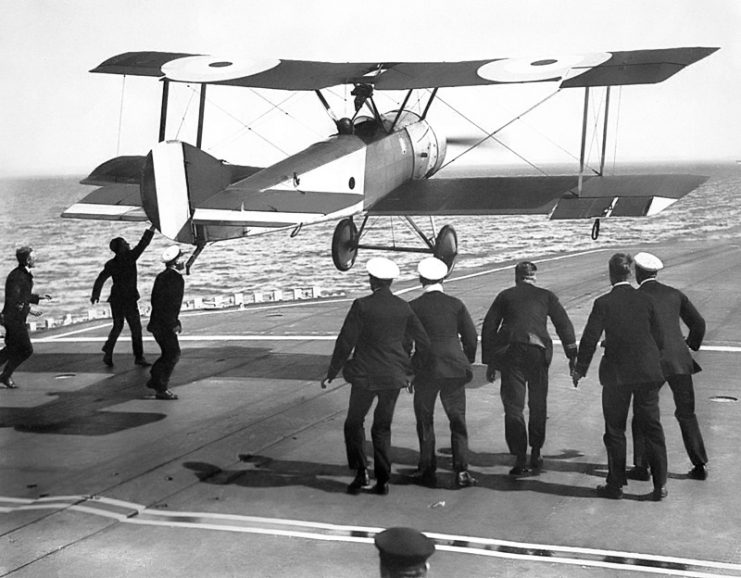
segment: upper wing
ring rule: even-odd
[[[454,62],[391,62],[335,63],[318,61],[226,59],[204,55],[158,52],[130,52],[111,57],[90,72],[145,76],[164,77],[174,81],[221,84],[258,88],[292,90],[315,90],[343,84],[371,84],[378,90],[389,90],[552,81],[560,81],[562,87],[577,87],[656,83],[667,79],[683,68],[715,52],[719,48],[693,47],[592,53],[562,56],[553,55],[536,58],[504,58]]]
[[[655,175],[584,176],[581,193],[577,194],[578,176],[441,178],[408,182],[366,209],[369,214],[378,215],[482,215],[505,214],[551,214],[551,219],[588,218],[614,216],[648,216],[659,212],[703,183],[708,177],[690,175]]]

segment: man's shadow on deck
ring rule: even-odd
[[[126,411],[112,411],[107,408],[136,400],[151,399],[154,392],[144,386],[149,378],[149,369],[135,366],[129,350],[114,356],[114,368],[108,368],[102,365],[102,354],[81,353],[73,354],[49,353],[36,353],[20,368],[19,373],[52,373],[60,388],[45,392],[50,401],[32,407],[12,406],[14,391],[4,392],[0,414],[0,427],[12,427],[21,432],[95,436],[106,435],[151,424],[166,418],[168,405],[186,401],[166,401],[152,400],[152,410],[144,412]],[[177,387],[212,378],[237,379],[314,380],[318,382],[325,373],[329,362],[329,355],[275,352],[267,348],[225,346],[209,348],[187,348],[173,374],[169,387],[177,392]],[[64,389],[65,382],[70,384],[77,374],[99,374],[105,374],[101,379],[89,385],[73,389]],[[20,379],[20,391],[22,396],[24,385]],[[157,358],[150,354],[151,362]],[[316,395],[321,394],[317,386]]]
[[[201,482],[217,485],[235,485],[247,488],[278,488],[290,486],[303,486],[328,493],[345,493],[347,485],[352,478],[353,472],[345,466],[297,460],[278,460],[265,455],[240,454],[240,461],[248,465],[247,469],[222,469],[215,465],[203,462],[186,462],[182,465],[193,472]],[[524,491],[576,498],[599,499],[593,487],[576,486],[546,481],[540,476],[515,478],[507,474],[490,474],[470,469],[471,473],[478,479],[478,487],[499,492],[520,492]],[[391,479],[392,486],[409,486],[414,484],[409,475],[415,469],[418,455],[416,451],[405,448],[392,447],[394,469]],[[440,498],[449,491],[469,491],[455,487],[453,474],[449,469],[450,465],[443,459],[439,463],[437,488],[419,487],[420,491],[435,491]],[[490,454],[476,454],[471,464],[479,467],[506,466],[512,460],[508,453]],[[604,477],[605,465],[579,462],[571,462],[561,471],[577,471],[589,475]],[[549,461],[571,459],[582,454],[574,450],[568,450],[559,455],[550,457]],[[647,500],[650,494],[640,494],[626,493],[623,499],[639,501]]]

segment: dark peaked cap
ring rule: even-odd
[[[417,530],[412,528],[402,527],[394,527],[381,532],[375,536],[374,542],[379,551],[381,562],[386,568],[396,569],[407,568],[423,565],[434,552],[435,548],[433,541]]]

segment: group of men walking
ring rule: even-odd
[[[173,400],[178,398],[168,387],[170,377],[180,357],[180,349],[177,335],[181,330],[179,315],[184,293],[184,281],[180,272],[184,268],[182,251],[176,245],[166,248],[160,257],[166,268],[156,277],[151,296],[151,316],[147,327],[160,347],[162,355],[151,365],[143,355],[142,327],[138,303],[140,296],[137,287],[137,261],[152,240],[155,228],[150,226],[133,249],[123,237],[113,238],[108,246],[115,255],[106,264],[94,282],[90,301],[94,304],[99,301],[102,289],[108,278],[112,280],[109,303],[114,324],[102,349],[104,364],[112,368],[114,347],[126,321],[129,326],[135,365],[151,368],[151,376],[145,385],[154,391],[154,399]],[[15,369],[34,353],[25,321],[28,315],[41,315],[40,311],[31,310],[31,305],[39,303],[41,299],[52,299],[49,295],[41,296],[32,292],[34,280],[30,270],[36,265],[32,247],[21,247],[16,252],[18,267],[9,274],[6,281],[2,323],[5,327],[5,346],[0,352],[0,365],[4,364],[0,377],[0,382],[8,389],[18,388],[12,376]]]
[[[481,332],[482,362],[487,365],[487,378],[493,382],[501,373],[501,397],[505,413],[505,440],[515,461],[510,473],[514,477],[529,475],[543,468],[542,448],[546,437],[548,370],[554,351],[547,324],[550,319],[561,341],[575,387],[585,375],[602,336],[604,354],[599,366],[608,468],[606,483],[597,487],[597,495],[618,500],[628,479],[653,480],[652,500],[666,498],[667,456],[659,409],[659,388],[667,380],[673,393],[682,436],[693,467],[688,476],[705,480],[707,458],[695,411],[692,374],[699,370],[687,347],[698,351],[705,333],[705,322],[683,292],[658,282],[656,277],[663,264],[654,255],[617,253],[608,262],[612,290],[595,301],[578,347],[573,325],[555,293],[536,285],[536,264],[526,261],[515,266],[515,285],[499,293],[486,314]],[[414,394],[413,402],[419,445],[418,469],[411,477],[419,484],[434,487],[437,482],[433,412],[438,395],[450,423],[453,470],[457,487],[470,487],[478,483],[468,470],[465,384],[471,380],[478,338],[474,324],[463,302],[443,291],[442,283],[449,268],[435,257],[422,260],[417,268],[424,294],[408,303],[389,289],[400,270],[391,260],[376,257],[366,264],[372,293],[354,301],[342,325],[322,388],[340,374],[351,384],[349,407],[344,429],[348,465],[356,474],[346,491],[355,495],[370,484],[365,446],[365,418],[377,397],[371,430],[376,483],[370,491],[382,495],[389,493],[391,424],[399,391],[407,386]],[[634,468],[626,472],[626,423],[632,401],[633,411]],[[689,338],[683,339],[680,319],[689,329]],[[639,289],[630,284],[634,268]],[[529,412],[527,424],[524,417],[526,399]]]

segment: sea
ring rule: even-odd
[[[641,166],[640,171],[702,174],[711,177],[700,187],[655,217],[602,219],[599,239],[591,239],[592,220],[549,221],[546,215],[512,216],[436,217],[434,225],[451,224],[457,231],[459,248],[456,272],[480,266],[553,255],[580,250],[640,245],[650,251],[651,245],[659,242],[734,239],[741,239],[741,163],[705,163]],[[113,256],[108,247],[111,238],[121,236],[134,246],[148,224],[60,218],[61,212],[93,190],[78,183],[84,175],[74,176],[0,179],[0,276],[4,276],[16,266],[15,249],[23,244],[33,247],[38,261],[34,270],[35,292],[53,296],[36,307],[48,317],[83,316],[91,310],[90,297],[93,284],[106,261]],[[354,267],[346,273],[334,269],[330,246],[335,222],[304,227],[295,237],[288,231],[209,244],[201,254],[186,279],[186,299],[224,297],[234,294],[317,287],[331,294],[360,294],[368,290],[364,265],[368,258],[382,253],[361,249]],[[385,217],[370,220],[371,229],[362,241],[369,244],[392,243],[401,246],[423,246],[402,219]],[[144,306],[148,303],[155,276],[161,271],[160,254],[172,242],[158,233],[139,261],[139,288]],[[414,278],[420,253],[385,253],[399,264],[403,277]],[[422,229],[432,237],[433,225],[428,218],[417,219]],[[107,281],[101,299],[107,298],[111,281]]]

